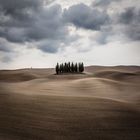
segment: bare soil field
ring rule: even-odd
[[[0,73],[0,140],[113,140],[140,140],[140,67],[136,66],[123,66],[111,67],[93,66],[85,67],[85,72],[81,74],[69,74],[55,75],[54,69],[30,69],[8,70],[1,70]]]

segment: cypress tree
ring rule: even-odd
[[[79,72],[83,72],[84,70],[84,66],[83,62],[81,63],[79,63]]]
[[[78,63],[75,63],[75,65],[72,61],[72,63],[68,62],[69,63],[64,62],[66,63],[61,63],[60,66],[58,62],[55,68],[56,74],[63,73],[67,73],[71,72],[71,73],[75,72],[75,73],[79,72],[83,72],[84,70],[84,66],[83,62],[81,63],[82,62]]]
[[[59,64],[57,63],[55,70],[56,70],[56,74],[59,74],[59,69],[60,71],[59,66]]]
[[[71,71],[73,74],[74,70],[74,65],[72,61],[71,67]]]
[[[69,63],[67,63],[67,72],[69,72]]]
[[[65,63],[65,74],[67,71],[67,63]]]
[[[81,66],[81,72],[85,71],[84,70],[84,65],[82,61]]]
[[[62,64],[60,64],[60,70],[59,70],[61,74],[62,72]]]
[[[64,67],[63,62],[61,68],[62,66],[62,73],[64,73]]]
[[[68,62],[68,72],[70,72],[70,62]]]
[[[78,66],[78,71],[81,72],[81,63],[79,63]]]
[[[77,72],[78,72],[77,63],[76,63],[74,67],[74,71]]]

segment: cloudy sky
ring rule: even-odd
[[[42,67],[54,67],[57,62],[73,61],[79,62],[83,61],[85,65],[108,65],[106,66],[115,65],[140,65],[140,0],[0,0],[0,69],[9,69],[33,67],[41,68]]]

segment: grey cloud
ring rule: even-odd
[[[139,26],[140,22],[140,9],[138,9],[134,7],[128,7],[130,8],[126,8],[124,12],[122,12],[119,16],[119,21],[117,21],[121,24],[124,24],[125,26],[124,32],[126,35],[127,36],[132,40],[140,40],[140,24]]]
[[[94,8],[96,6],[105,7],[109,6],[112,2],[118,2],[122,0],[95,0],[92,4]]]
[[[32,27],[28,29],[27,34],[29,38],[38,40],[46,38],[49,39],[53,39],[53,38],[57,40],[57,39],[60,40],[64,38],[65,38],[65,33],[66,35],[67,31],[65,27],[63,22],[62,21],[62,10],[60,6],[61,5],[55,5],[51,7],[47,9],[46,9],[40,13],[39,12],[38,16],[36,20],[36,23],[32,25]]]
[[[10,16],[19,20],[26,20],[29,15],[30,12],[31,14],[31,11],[39,9],[43,3],[42,2],[44,1],[40,0],[0,0],[1,5],[0,6],[1,11],[7,16]]]
[[[70,44],[78,40],[79,38],[79,36],[73,35],[68,35],[68,38],[67,36],[64,40],[60,40],[54,39],[56,40],[52,39],[54,40],[51,39],[39,41],[36,45],[38,49],[39,49],[43,52],[54,53],[56,53],[60,50],[64,50],[66,46],[72,45]]]
[[[116,10],[115,14],[110,17],[110,23],[103,26],[102,27],[100,31],[100,35],[97,39],[96,41],[101,44],[104,44],[109,42],[115,39],[121,41],[119,40],[135,41],[139,41],[140,39],[140,25],[139,27],[140,19],[140,9],[139,9],[136,7],[129,7],[125,9],[121,12],[118,12],[118,14]],[[124,36],[123,37],[123,38],[120,37]]]
[[[37,48],[44,52],[55,53],[62,47],[61,44],[64,44],[64,46],[68,46],[72,42],[74,42],[80,38],[80,35],[79,37],[75,35],[71,36],[69,33],[68,26],[72,24],[78,28],[88,29],[93,31],[96,30],[100,32],[100,37],[95,40],[101,44],[107,43],[107,37],[113,34],[117,34],[119,32],[113,32],[113,29],[109,28],[111,27],[115,28],[114,24],[118,25],[123,26],[124,30],[120,30],[120,32],[125,34],[125,35],[133,40],[140,40],[140,31],[139,27],[140,17],[140,10],[133,8],[128,8],[123,12],[116,16],[112,16],[112,22],[109,16],[105,11],[107,10],[100,10],[95,7],[98,6],[107,6],[114,2],[118,2],[115,0],[99,0],[92,4],[95,6],[89,6],[82,3],[80,4],[74,5],[63,11],[61,6],[57,4],[50,6],[44,6],[44,4],[50,4],[54,0],[0,0],[0,38],[4,38],[10,42],[19,43],[31,42],[33,44],[38,44]],[[11,51],[6,45],[2,44],[0,47],[0,51],[6,52]],[[107,27],[106,31],[103,27]],[[118,19],[116,23],[113,22]]]
[[[42,0],[11,0],[13,1],[9,0],[0,0],[1,6],[1,7],[7,11],[10,11],[11,14],[12,11],[16,11],[16,9],[14,8],[23,9],[27,7],[38,7],[38,5],[40,5]]]
[[[10,52],[11,50],[6,46],[2,44],[0,44],[0,52]]]
[[[55,0],[0,0],[0,8],[1,12],[3,12],[6,16],[10,16],[14,18],[16,18],[16,20],[26,20],[33,19],[30,17],[34,16],[33,14],[40,11],[42,8],[43,10],[43,6],[49,4]]]
[[[0,60],[1,61],[4,63],[8,63],[8,62],[12,61],[12,58],[8,56],[3,56]]]
[[[138,25],[132,26],[134,25],[130,25],[125,28],[125,33],[129,38],[130,39],[135,41],[136,40],[140,41],[140,26]]]
[[[53,53],[59,52],[58,51],[58,50],[60,46],[60,45],[59,41],[53,41],[55,40],[51,41],[53,40],[47,40],[49,41],[44,41],[39,43],[38,45],[38,49],[39,49],[44,52]]]
[[[125,11],[120,14],[119,17],[120,22],[126,24],[138,24],[140,21],[140,9],[136,9],[135,7],[128,7],[130,8],[126,8]]]
[[[26,41],[26,37],[25,30],[24,28],[8,27],[6,28],[3,29],[5,30],[0,30],[0,36],[7,39],[8,41],[13,42],[19,43],[22,42]]]
[[[8,41],[3,40],[5,39],[0,38],[0,52],[3,52],[8,53],[13,51],[11,47],[7,42]]]
[[[99,44],[106,44],[107,43],[107,39],[108,35],[106,32],[100,32],[100,34],[96,39]]]
[[[56,53],[59,48],[60,44],[63,43],[67,44],[71,40],[73,39],[73,36],[70,36],[62,16],[63,12],[61,6],[57,4],[48,7],[48,6],[43,7],[44,2],[48,4],[49,3],[53,1],[49,0],[51,1],[45,0],[28,0],[22,1],[18,0],[14,0],[14,7],[12,4],[12,9],[10,6],[11,2],[12,1],[8,2],[2,1],[1,0],[2,4],[1,8],[0,21],[0,37],[2,37],[8,40],[9,42],[18,43],[33,42],[31,43],[41,42],[45,40],[45,43],[39,45],[37,48],[45,52],[54,53]],[[21,11],[18,10],[21,9]]]
[[[109,21],[109,19],[108,15],[104,12],[100,12],[99,10],[95,9],[92,8],[82,3],[80,4],[79,4],[72,6],[67,10],[65,10],[63,15],[66,22],[72,23],[73,24],[77,27],[79,27],[87,29],[96,30],[100,30],[101,26],[105,24]]]
[[[9,13],[10,15],[5,14],[4,10],[0,16],[4,18],[0,20],[0,37],[4,37],[8,40],[12,42],[18,42],[33,41],[37,41],[43,39],[52,39],[52,38],[61,40],[62,39],[64,38],[67,31],[62,21],[62,10],[60,5],[56,5],[49,7],[43,8],[45,7],[41,7],[40,0],[25,0],[25,2],[23,5],[15,0],[15,9],[14,8],[10,11],[14,11]],[[27,12],[23,12],[21,9],[21,12],[16,12],[20,15],[15,14],[16,8],[21,8],[25,10],[27,10]],[[9,6],[4,3],[3,6],[6,10],[6,7],[8,10]],[[31,12],[29,11],[35,10],[33,9],[38,9],[37,11]]]
[[[15,51],[13,47],[12,49],[13,46],[10,44],[12,43],[7,42],[5,39],[1,38],[0,39],[0,61],[4,63],[7,63],[13,60],[14,55]]]

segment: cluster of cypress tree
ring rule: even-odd
[[[75,63],[75,65],[72,61],[72,63],[68,62],[69,63],[60,63],[62,64],[57,63],[56,68],[55,66],[56,74],[67,73],[79,73],[80,71],[80,73],[84,71],[84,66],[83,62],[81,63]]]

